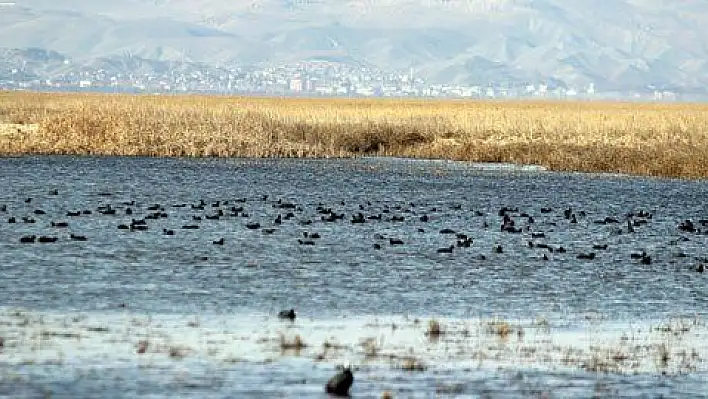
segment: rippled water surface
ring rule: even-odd
[[[173,397],[326,397],[323,386],[339,364],[353,365],[355,377],[352,397],[379,397],[386,391],[397,397],[483,397],[685,396],[703,395],[707,387],[706,274],[700,272],[708,256],[707,183],[601,175],[561,174],[534,169],[378,158],[349,160],[213,160],[110,158],[29,157],[0,159],[0,338],[0,396],[90,397],[95,395]],[[278,311],[295,308],[296,321],[278,320]],[[29,236],[56,238],[55,243],[20,242]],[[514,221],[513,231],[501,231],[504,212]],[[441,334],[431,333],[430,324],[439,324]]]

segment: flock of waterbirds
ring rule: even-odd
[[[255,199],[242,198],[208,201],[202,199],[192,203],[164,204],[141,204],[134,200],[113,203],[109,200],[103,201],[94,208],[64,210],[62,214],[53,214],[40,207],[31,208],[34,198],[24,198],[24,206],[16,209],[26,213],[19,215],[13,214],[16,208],[7,204],[0,204],[0,214],[6,214],[7,224],[39,224],[47,227],[46,234],[25,234],[18,238],[20,243],[54,243],[62,241],[88,241],[91,237],[71,229],[71,218],[110,217],[116,219],[115,228],[127,232],[141,232],[152,231],[151,222],[163,219],[167,220],[181,212],[180,224],[162,228],[157,231],[166,236],[177,236],[180,230],[199,230],[206,222],[234,220],[230,225],[232,229],[243,228],[271,235],[286,223],[297,223],[305,229],[326,223],[348,223],[354,226],[373,223],[386,224],[415,223],[417,233],[425,233],[429,223],[444,216],[439,208],[413,204],[391,204],[366,202],[353,205],[357,210],[346,214],[344,201],[337,204],[316,204],[313,212],[303,205],[282,199],[270,199],[267,194]],[[538,259],[549,260],[551,254],[565,254],[568,250],[562,245],[549,243],[544,228],[558,229],[559,223],[577,224],[584,219],[589,223],[618,226],[611,232],[616,235],[635,233],[638,229],[650,227],[653,214],[645,210],[631,211],[621,217],[609,216],[589,220],[585,211],[568,208],[557,211],[549,207],[541,207],[536,215],[508,206],[500,208],[491,219],[489,214],[479,210],[464,210],[461,205],[453,205],[449,211],[464,213],[481,220],[475,228],[475,232],[497,230],[503,233],[524,235],[526,246],[540,250]],[[439,234],[449,237],[449,245],[430,249],[440,254],[449,254],[473,246],[475,239],[470,233],[450,228],[437,229]],[[689,240],[688,235],[708,235],[708,218],[695,221],[687,219],[677,222],[676,231],[683,234],[679,240]],[[379,233],[374,233],[372,237],[371,249],[382,250],[385,246],[404,246],[413,237]],[[599,252],[608,250],[608,244],[593,242],[583,251],[576,251],[575,258],[583,260],[595,260]],[[314,246],[322,236],[321,232],[304,230],[294,238],[299,245]],[[263,216],[263,206],[256,218],[251,215],[249,208],[253,202],[262,202],[274,210],[271,215]],[[652,264],[652,255],[643,250],[628,254],[629,258],[643,264]],[[502,253],[506,250],[500,243],[490,249],[477,251],[475,257],[486,260],[485,252]],[[696,257],[695,270],[702,273],[708,259]],[[228,245],[227,239],[222,236],[211,240],[212,245]],[[549,216],[553,219],[539,227],[535,220]],[[98,196],[110,199],[114,194],[102,191]],[[50,190],[48,196],[59,196],[58,190]],[[270,217],[270,221],[264,222],[264,217]],[[61,230],[70,232],[62,235]]]
[[[231,221],[232,229],[250,230],[265,235],[272,235],[287,223],[300,226],[292,244],[315,247],[326,230],[316,231],[318,226],[333,223],[355,225],[413,223],[415,232],[424,233],[432,226],[438,226],[433,232],[442,235],[449,245],[430,249],[440,255],[458,253],[475,246],[475,238],[471,233],[451,228],[439,228],[441,218],[452,213],[466,213],[472,220],[479,219],[474,229],[475,234],[482,234],[486,231],[522,236],[523,246],[539,251],[538,260],[549,261],[555,254],[566,254],[583,261],[594,261],[599,253],[608,251],[609,245],[605,242],[589,242],[586,250],[573,252],[550,240],[554,229],[577,224],[582,222],[610,226],[612,235],[634,234],[641,229],[651,228],[653,213],[643,210],[633,210],[621,216],[609,216],[590,219],[586,212],[568,207],[560,210],[549,207],[537,208],[535,213],[505,206],[492,212],[465,209],[460,205],[453,205],[448,209],[416,203],[398,204],[370,201],[354,204],[346,203],[306,205],[280,198],[272,199],[267,195],[251,198],[241,198],[166,204],[155,203],[142,204],[135,200],[125,201],[113,201],[114,193],[104,192],[97,194],[101,199],[96,206],[84,209],[45,209],[33,198],[26,198],[19,204],[0,204],[0,215],[4,214],[6,225],[32,225],[45,233],[26,234],[16,238],[20,244],[55,244],[67,241],[89,241],[93,238],[72,228],[72,219],[112,218],[114,228],[128,234],[156,232],[165,236],[180,236],[180,230],[200,230],[208,223],[216,221]],[[403,230],[385,229],[386,233],[375,233],[370,237],[372,250],[381,251],[389,247],[405,246],[413,237],[402,233],[398,236],[389,232]],[[691,235],[708,235],[708,219],[694,220],[676,221],[677,242],[692,240]],[[354,380],[351,368],[343,368],[324,385],[327,392],[336,395],[347,395]],[[643,250],[627,253],[627,259],[642,265],[652,264],[652,255]],[[478,248],[474,256],[479,259],[505,252],[504,246],[497,244],[489,248]],[[692,261],[686,262],[694,272],[703,273],[708,259],[695,256]],[[294,321],[296,317],[294,308],[278,313],[280,319]],[[225,236],[208,238],[212,245],[224,246],[230,243]],[[58,189],[47,192],[47,197],[60,196]],[[252,215],[253,203],[258,203],[258,213]],[[171,218],[180,221],[164,227]],[[673,257],[687,258],[687,254],[677,253]],[[155,221],[162,221],[158,228],[154,227]],[[542,225],[536,222],[542,219],[546,222]],[[349,212],[344,209],[349,204]]]

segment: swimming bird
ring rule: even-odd
[[[454,245],[450,245],[449,247],[438,248],[437,251],[437,253],[452,253],[455,247]]]
[[[327,383],[325,387],[326,392],[333,395],[340,396],[348,396],[349,392],[354,380],[354,378],[350,368],[348,367],[338,373],[332,377]]]
[[[20,242],[23,243],[34,243],[36,239],[36,236],[34,235],[27,235],[29,236],[24,236],[20,238]]]
[[[70,239],[76,241],[87,241],[87,237],[82,235],[76,235],[72,233],[71,235],[70,233]]]
[[[278,313],[278,317],[281,319],[287,319],[293,321],[295,320],[296,316],[294,309],[289,309],[291,310],[283,310]]]

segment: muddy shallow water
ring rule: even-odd
[[[395,397],[465,396],[520,397],[657,396],[696,396],[706,391],[706,274],[699,272],[708,257],[705,201],[708,183],[615,176],[549,173],[539,169],[395,159],[319,160],[208,160],[118,158],[25,157],[0,159],[0,338],[0,395],[72,397],[148,395],[154,397],[325,397],[323,385],[339,364],[351,364],[355,370],[354,397],[379,397],[388,390]],[[277,319],[278,310],[295,308],[298,315],[294,323]],[[503,213],[515,223],[502,232]],[[436,322],[442,333],[429,333]],[[56,242],[37,242],[42,235]]]

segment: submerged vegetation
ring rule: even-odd
[[[48,154],[217,157],[344,157],[370,155],[435,158],[480,162],[498,162],[539,165],[559,171],[608,172],[691,178],[708,176],[708,104],[651,104],[596,102],[519,102],[340,99],[294,99],[233,97],[31,93],[4,92],[0,94],[0,155]]]

